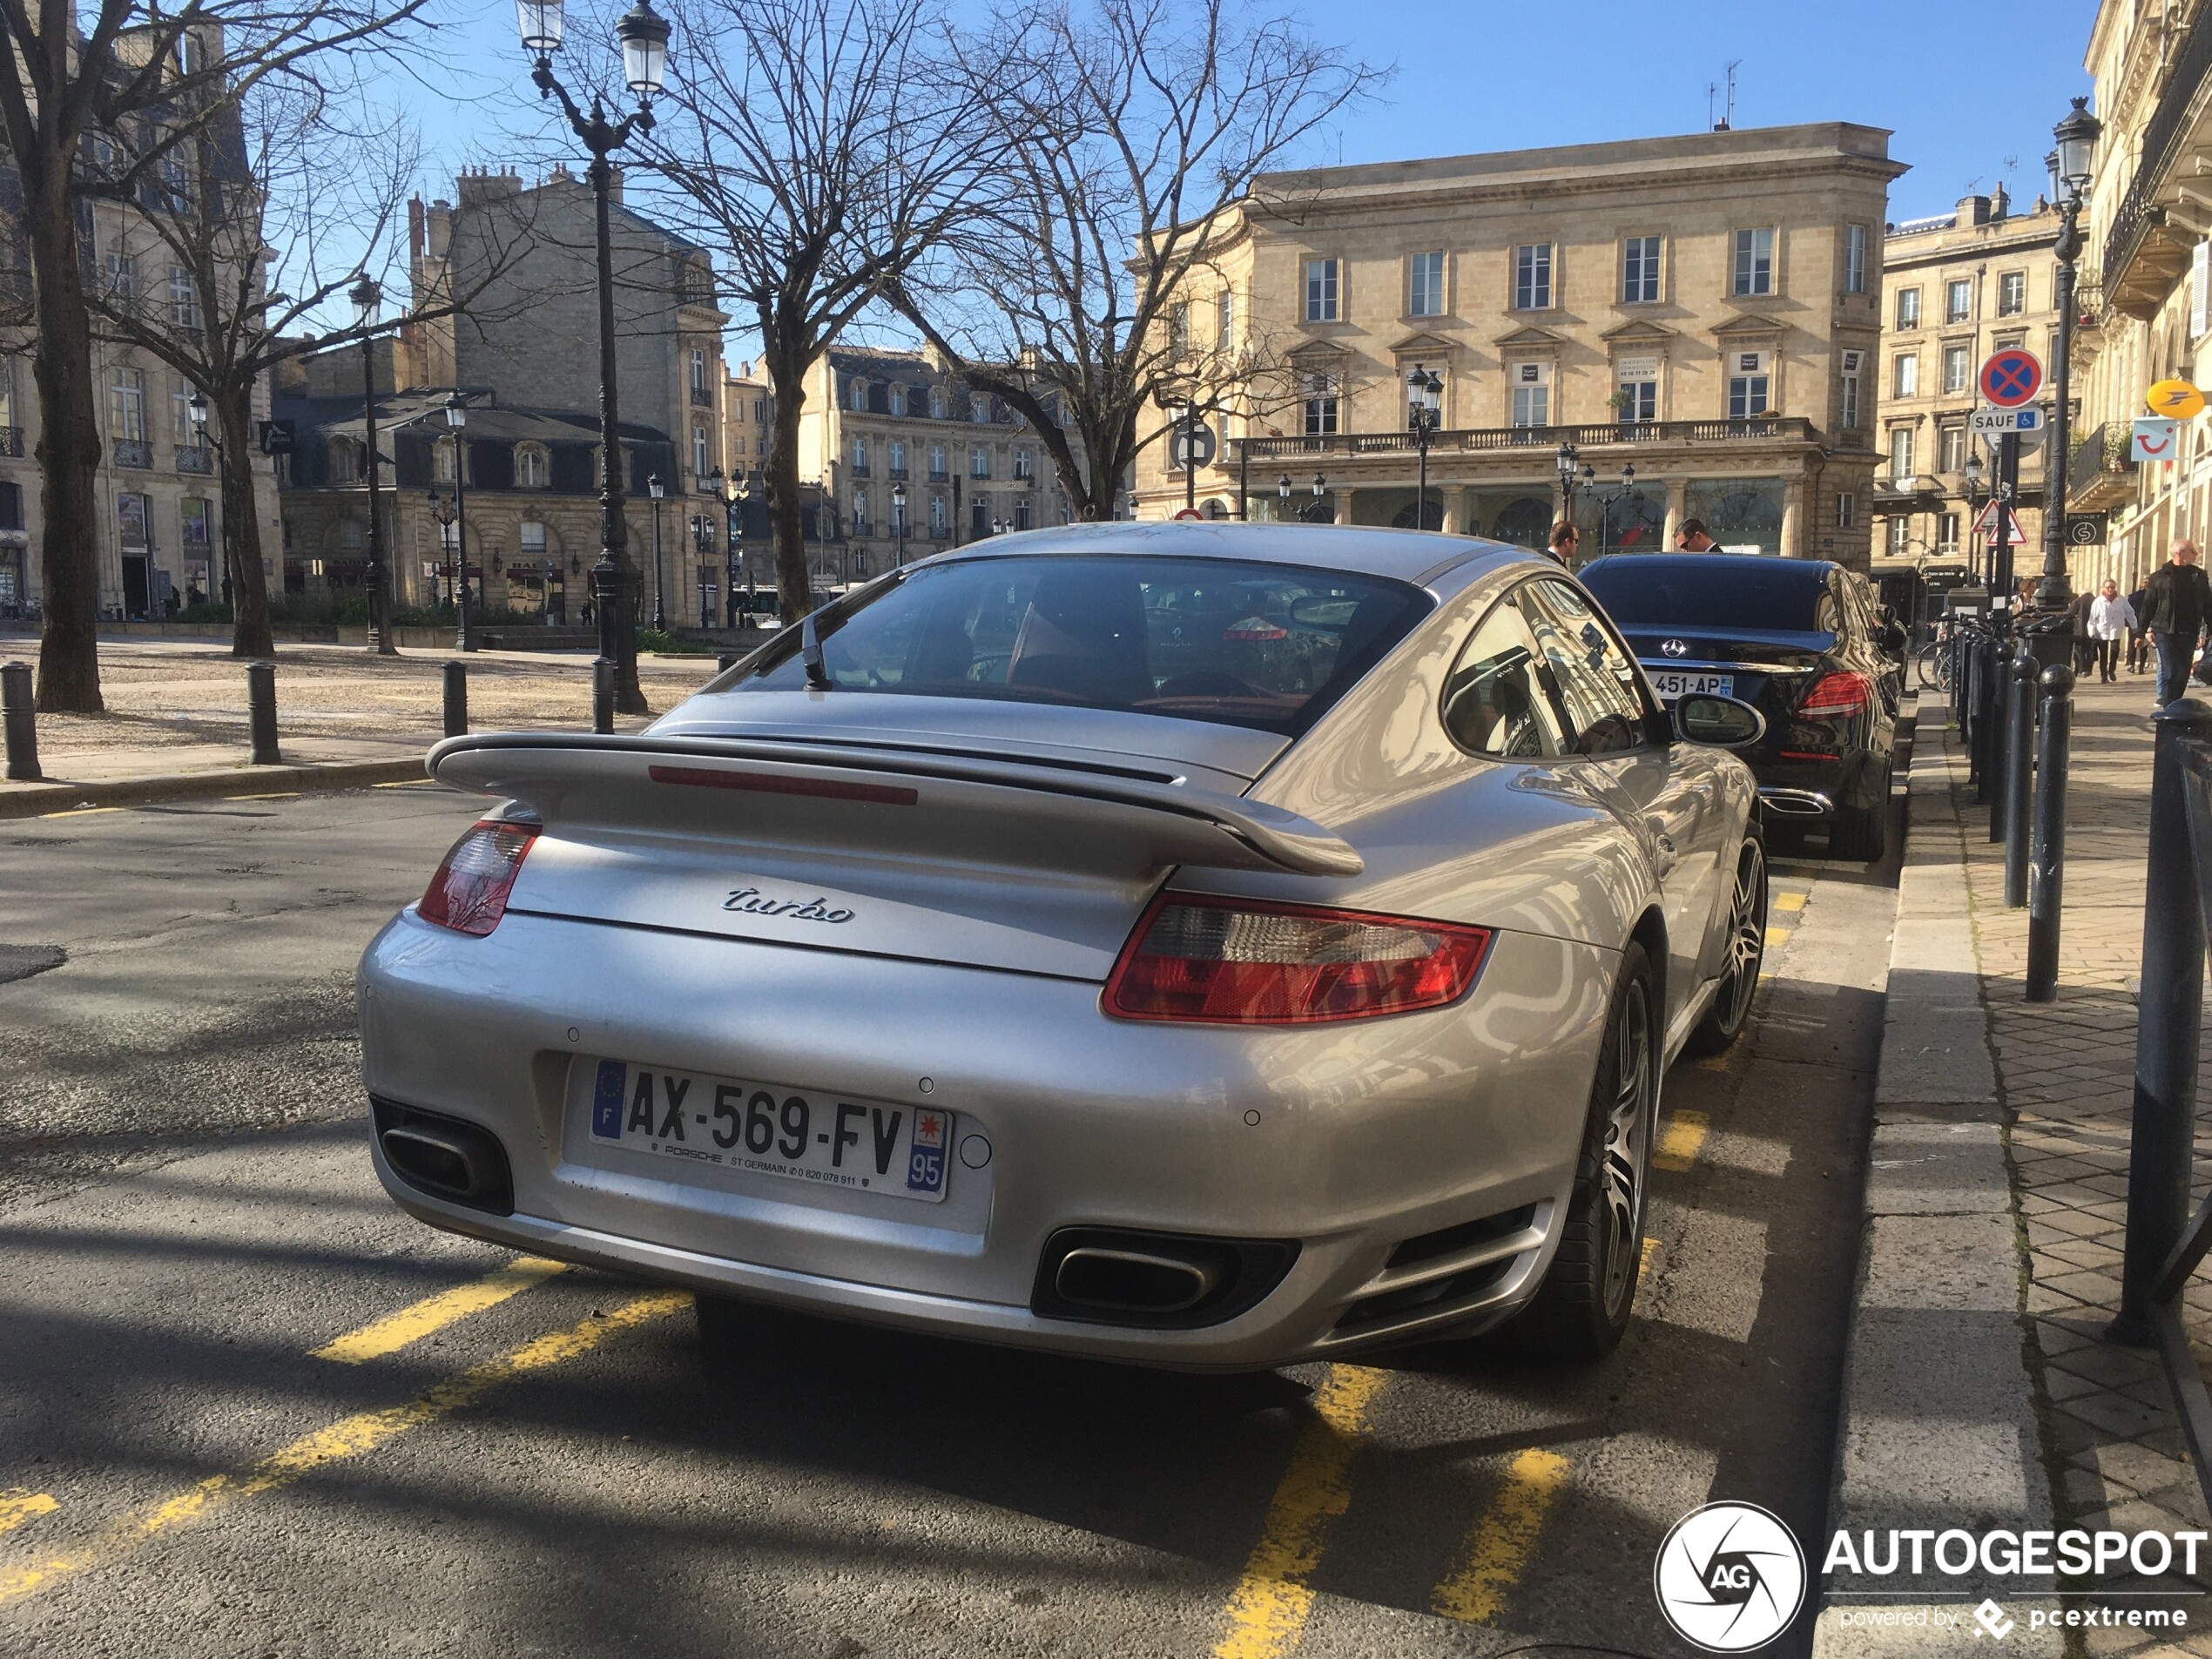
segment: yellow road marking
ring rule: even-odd
[[[50,1494],[42,1493],[35,1494],[18,1488],[0,1494],[0,1533],[5,1533],[19,1527],[39,1514],[50,1513],[57,1507],[57,1501]]]
[[[1358,1439],[1364,1433],[1368,1406],[1389,1374],[1381,1369],[1342,1364],[1332,1366],[1312,1404],[1313,1418],[1303,1431],[1269,1507],[1263,1530],[1228,1605],[1231,1630],[1214,1650],[1215,1659],[1273,1659],[1297,1645],[1316,1596],[1305,1582],[1319,1561],[1330,1523],[1348,1508],[1350,1466]]]
[[[1710,1132],[1710,1117],[1704,1113],[1680,1109],[1669,1114],[1651,1159],[1656,1169],[1681,1173],[1690,1169]]]
[[[1639,1265],[1639,1278],[1640,1281],[1650,1273],[1652,1263],[1659,1245],[1659,1241],[1656,1237],[1647,1236],[1642,1239]]]
[[[423,778],[382,782],[371,785],[375,788],[396,788],[426,786],[436,782],[434,779]]]
[[[1793,929],[1770,926],[1766,930],[1764,939],[1765,948],[1769,949],[1777,948],[1790,938]]]
[[[63,810],[39,815],[45,819],[51,819],[115,813],[125,810],[119,806],[93,806],[83,808]]]
[[[691,1303],[687,1291],[658,1291],[644,1295],[567,1329],[545,1334],[501,1356],[447,1378],[405,1405],[355,1414],[301,1438],[240,1474],[219,1474],[116,1526],[83,1548],[31,1567],[0,1571],[0,1607],[5,1607],[60,1579],[111,1564],[134,1548],[209,1514],[238,1500],[287,1487],[329,1464],[367,1454],[406,1433],[464,1408],[519,1377],[587,1353],[610,1334],[667,1315]]]
[[[439,1293],[341,1336],[314,1352],[312,1357],[356,1365],[394,1352],[465,1317],[496,1305],[564,1270],[566,1264],[523,1256],[476,1281]]]
[[[301,792],[293,791],[243,794],[223,798],[227,802],[289,799],[298,798]]]
[[[1487,1623],[1501,1611],[1507,1595],[1532,1557],[1548,1511],[1566,1482],[1570,1466],[1567,1458],[1548,1450],[1529,1448],[1517,1454],[1507,1469],[1505,1482],[1468,1535],[1464,1564],[1435,1588],[1432,1608],[1440,1615],[1469,1623]]]
[[[1786,912],[1798,912],[1803,910],[1811,894],[1805,892],[1774,892],[1770,894],[1770,904],[1771,908]]]

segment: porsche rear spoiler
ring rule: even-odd
[[[1343,877],[1362,873],[1360,855],[1331,831],[1280,808],[1217,792],[1019,757],[997,759],[898,748],[770,738],[489,732],[447,738],[429,752],[429,774],[455,787],[517,799],[550,822],[601,826],[617,832],[691,833],[965,861],[1098,868],[1184,865]]]

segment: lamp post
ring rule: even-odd
[[[694,544],[699,598],[699,626],[703,631],[712,626],[709,598],[709,571],[714,544],[712,520],[708,515],[693,515],[690,522]]]
[[[1574,494],[1576,486],[1579,454],[1574,444],[1562,442],[1555,453],[1555,466],[1559,477],[1561,491],[1561,521],[1573,523]]]
[[[594,729],[610,730],[612,712],[649,712],[637,678],[636,636],[631,622],[635,590],[627,557],[621,473],[610,228],[611,153],[624,147],[635,132],[652,130],[651,98],[664,84],[669,25],[642,0],[617,22],[625,84],[639,102],[636,112],[610,124],[597,96],[585,115],[552,72],[551,56],[562,44],[564,0],[517,0],[521,46],[536,58],[532,76],[542,98],[556,98],[570,125],[593,158],[587,173],[594,196],[600,362],[603,472],[601,556],[591,572],[599,637],[599,664],[594,681],[611,680],[611,707],[602,709],[595,691]]]
[[[664,495],[663,482],[657,473],[648,478],[648,490],[652,503],[654,593],[655,603],[651,622],[653,631],[665,635],[666,621],[664,609],[664,579],[661,539],[661,506]]]
[[[1311,515],[1310,522],[1318,523],[1321,522],[1319,516],[1321,504],[1326,488],[1325,475],[1316,472],[1312,482],[1312,505],[1309,510]]]
[[[1277,484],[1277,492],[1278,505],[1278,522],[1288,522],[1291,516],[1289,504],[1291,490],[1291,480],[1286,472],[1279,476]]]
[[[1979,509],[1979,491],[1984,467],[1978,455],[1969,452],[1961,469],[1965,482],[1967,523],[1965,538],[1970,575],[1975,574],[1979,562],[1976,556],[1977,541],[1972,528]]]
[[[1407,419],[1418,452],[1418,481],[1415,527],[1426,530],[1426,478],[1428,451],[1440,421],[1441,380],[1418,362],[1407,380]]]
[[[2074,325],[2076,261],[2083,246],[2078,221],[2102,124],[2087,111],[2087,98],[2075,98],[2069,112],[2054,127],[2056,147],[2047,158],[2053,197],[2060,208],[2060,229],[2054,247],[2057,266],[2054,298],[2059,314],[2054,368],[2055,403],[2045,478],[2042,577],[2037,592],[2038,607],[2046,611],[2064,610],[2071,599],[2065,551],[2064,527],[2070,456],[2070,353]]]
[[[195,388],[187,402],[187,412],[194,448],[200,450],[204,458],[209,446],[206,428],[211,410],[209,402],[203,391]],[[231,604],[231,578],[229,566],[227,535],[228,521],[225,519],[226,537],[221,590],[226,608]]]
[[[477,648],[473,629],[470,582],[466,547],[465,480],[467,467],[465,448],[466,398],[456,389],[445,399],[444,414],[454,447],[455,545],[457,565],[457,648],[463,652],[474,652]]]
[[[903,543],[905,533],[905,516],[907,502],[907,489],[904,482],[895,482],[893,487],[892,494],[894,540],[894,568],[903,569]]]
[[[743,542],[745,537],[745,516],[751,496],[750,475],[734,480],[730,501],[733,542]],[[732,556],[737,567],[741,567],[745,586],[747,608],[746,617],[750,620],[756,595],[756,581],[750,556],[750,550],[748,547],[734,550]],[[733,598],[738,569],[733,567],[732,587]]]
[[[436,488],[432,486],[426,493],[429,510],[439,527],[440,562],[445,566],[449,590],[458,604],[465,601],[465,576],[461,578],[457,590],[454,575],[455,528],[458,513],[445,505]]]
[[[367,570],[368,648],[379,654],[397,654],[390,627],[382,529],[378,498],[380,467],[375,419],[373,337],[381,303],[381,287],[365,274],[348,291],[361,331],[364,397],[364,461],[368,489]]]

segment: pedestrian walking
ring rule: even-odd
[[[2148,631],[2142,621],[2148,604],[2147,590],[2141,586],[2128,596],[2128,601],[2135,619],[2128,637],[2127,654],[2127,663],[2129,671],[2139,676],[2144,672],[2149,651]]]
[[[1572,522],[1560,521],[1552,528],[1548,551],[1563,566],[1571,570],[1574,565],[1575,553],[1579,543],[1579,532]]]
[[[2078,676],[2087,674],[2098,658],[2098,644],[2091,629],[2091,610],[2098,596],[2094,593],[2086,590],[2072,599],[2067,610],[2069,627],[2073,638],[2073,665]]]
[[[2086,633],[2093,649],[2100,683],[2114,683],[2117,678],[2117,661],[2121,638],[2133,637],[2136,625],[2135,614],[2128,599],[2119,595],[2116,582],[2107,577],[2087,607]]]
[[[2154,572],[2146,584],[2142,621],[2151,637],[2157,661],[2157,706],[2163,708],[2183,696],[2196,655],[2199,639],[2208,616],[2212,616],[2212,589],[2199,563],[2200,552],[2194,542],[2183,536],[2172,543],[2168,562]]]
[[[1695,518],[1683,520],[1676,532],[1676,550],[1689,552],[1717,551],[1717,545],[1710,536],[1702,521]]]

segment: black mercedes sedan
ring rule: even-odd
[[[1730,696],[1754,704],[1767,718],[1766,735],[1740,754],[1754,768],[1768,828],[1827,828],[1831,858],[1871,861],[1885,852],[1895,722],[1901,688],[1899,663],[1889,651],[1894,626],[1882,620],[1871,583],[1839,564],[1754,555],[1707,552],[1609,556],[1593,561],[1577,574],[1621,629],[1665,704],[1692,692]]]

